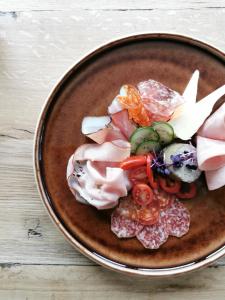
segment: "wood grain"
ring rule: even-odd
[[[220,300],[224,299],[225,292],[224,277],[224,266],[218,269],[210,268],[180,277],[161,280],[162,279],[154,279],[150,280],[128,277],[115,273],[109,271],[97,266],[39,266],[35,265],[25,266],[18,266],[5,267],[0,269],[0,299],[30,299],[34,300],[45,299],[55,299],[53,300],[65,299],[69,300],[76,299],[103,299],[110,297],[110,299],[149,299],[153,300],[176,299],[181,299],[190,300],[195,297],[200,300],[215,299]]]
[[[206,41],[225,50],[224,30],[225,26],[225,1],[170,1],[124,0],[108,1],[104,0],[62,1],[14,0],[8,1],[0,0],[0,187],[0,266],[0,299],[90,299],[105,299],[108,295],[113,299],[168,299],[173,298],[224,299],[225,295],[224,285],[225,257],[215,263],[213,267],[183,277],[166,280],[143,281],[124,277],[102,269],[81,255],[70,246],[51,222],[40,200],[34,180],[32,164],[32,152],[34,132],[38,116],[45,99],[55,84],[66,70],[90,50],[112,39],[132,33],[165,31],[186,34]]]
[[[180,0],[182,1],[170,0],[166,1],[148,0],[138,0],[140,1],[130,0],[111,1],[103,0],[86,0],[80,1],[62,0],[56,1],[52,0],[44,1],[35,0],[31,1],[27,0],[19,1],[15,0],[11,0],[2,7],[2,11],[15,11],[48,10],[54,10],[52,11],[61,10],[59,11],[65,10],[70,11],[71,9],[102,10],[118,10],[122,9],[126,11],[127,10],[148,10],[152,9],[159,10],[163,10],[167,11],[171,9],[178,10],[194,10],[211,9],[224,8],[225,6],[224,0],[212,1],[214,0],[208,1],[201,0],[199,1],[188,1]],[[5,1],[3,0],[0,3],[0,4]]]

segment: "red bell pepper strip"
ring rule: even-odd
[[[181,191],[175,195],[177,196],[177,197],[181,199],[190,199],[195,197],[197,193],[197,188],[195,183],[193,182],[194,183],[190,183],[189,185],[189,189],[187,192],[183,192]]]
[[[146,165],[146,163],[147,159],[145,155],[142,155],[138,156],[132,156],[126,159],[120,163],[119,167],[123,169],[123,170],[127,170],[138,167],[145,165]]]
[[[172,180],[169,178],[159,177],[158,180],[160,187],[166,192],[171,194],[175,194],[180,192],[181,184],[181,182],[179,181]]]
[[[150,186],[154,189],[157,189],[158,188],[158,184],[156,180],[155,181],[154,176],[151,168],[153,157],[151,154],[148,154],[147,157],[147,162],[146,171],[148,178]]]

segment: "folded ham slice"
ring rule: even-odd
[[[223,165],[225,164],[225,141],[208,138],[200,136],[197,136],[197,157],[199,169],[206,171],[210,170],[214,170],[219,168]]]
[[[103,144],[105,142],[110,142],[118,139],[127,141],[127,138],[123,135],[119,129],[114,126],[110,125],[109,127],[105,128],[102,129],[96,132],[92,133],[86,136],[88,137],[94,141],[99,144]]]
[[[209,190],[213,190],[222,187],[225,183],[225,102],[215,113],[210,116],[199,130],[197,138],[197,154],[198,164],[200,169],[205,171],[206,179]]]
[[[103,161],[115,162],[119,162],[125,159],[130,156],[130,153],[131,147],[129,142],[121,140],[116,140],[112,142],[106,142],[102,144],[98,145],[99,144],[84,144],[77,148],[74,155],[74,159],[82,161],[82,160]]]
[[[224,141],[225,139],[225,102],[215,113],[211,115],[200,129],[199,128],[198,134],[201,136],[208,138],[222,140]]]
[[[207,184],[209,190],[214,190],[219,188],[225,185],[225,166],[218,169],[205,172]]]
[[[128,142],[120,141],[119,140],[113,143],[108,142],[101,145],[91,144],[85,144],[78,148],[69,160],[67,168],[67,180],[70,188],[77,201],[95,206],[98,209],[108,209],[116,206],[120,197],[126,196],[131,186],[126,172],[118,167],[120,161],[129,156],[130,146]]]
[[[129,139],[132,134],[136,129],[136,127],[132,120],[129,119],[128,111],[125,109],[121,111],[113,114],[111,116],[113,124],[117,127],[124,136],[129,140]]]

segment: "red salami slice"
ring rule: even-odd
[[[122,214],[121,215],[121,210],[118,208],[112,213],[111,218],[111,230],[120,238],[128,238],[136,236],[136,235],[143,227],[144,226],[138,223],[138,222],[127,217]]]
[[[161,245],[167,241],[168,237],[168,232],[166,226],[166,224],[160,219],[158,223],[155,224],[150,226],[146,226],[136,235],[137,239],[141,242],[144,247],[150,249],[158,249]]]
[[[177,237],[181,237],[187,233],[189,229],[190,223],[190,214],[188,210],[180,201],[176,200],[173,200],[167,208],[161,211],[161,217],[163,224],[164,222],[168,232],[168,234]]]

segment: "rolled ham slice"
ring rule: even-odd
[[[76,200],[82,203],[92,205],[98,209],[108,209],[113,207],[117,205],[119,198],[127,195],[127,193],[131,186],[127,176],[126,172],[116,166],[116,163],[104,162],[78,161],[74,160],[74,155],[72,155],[68,162],[67,171],[67,179],[69,187],[74,196],[75,196]]]
[[[197,157],[199,169],[206,171],[210,170],[214,170],[219,168],[225,164],[225,141],[211,139],[199,136],[197,136]]]
[[[225,142],[225,102],[218,110],[207,119],[203,126],[199,129],[198,133],[199,135],[204,137],[213,139],[224,140]]]
[[[96,144],[84,144],[77,148],[74,155],[74,160],[82,161],[85,160],[100,161],[119,162],[125,159],[130,156],[130,153],[131,147],[129,142],[121,140],[116,140],[112,142],[106,142],[100,145]]]
[[[213,190],[221,187],[225,185],[225,102],[215,113],[210,116],[199,130],[197,138],[197,156],[199,168],[205,171],[206,180],[209,190]]]
[[[219,188],[225,185],[225,166],[218,169],[205,172],[206,179],[208,188],[210,190],[214,190]]]

